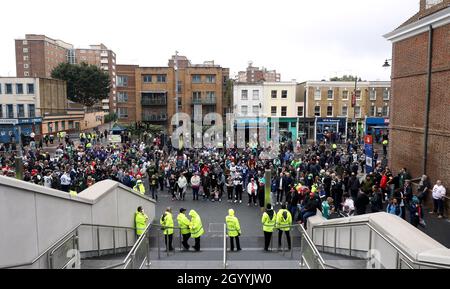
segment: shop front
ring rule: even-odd
[[[20,138],[22,135],[22,141],[28,142],[30,137],[31,132],[35,134],[35,140],[39,139],[41,135],[41,128],[42,118],[31,118],[9,119],[0,119],[0,143],[19,143]]]

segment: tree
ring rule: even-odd
[[[355,81],[357,77],[349,75],[345,75],[341,77],[336,77],[330,78],[330,81]],[[358,80],[358,81],[362,81],[360,77]]]
[[[97,103],[101,100],[107,98],[110,91],[111,82],[110,84],[109,75],[103,71],[98,67],[94,65],[89,65],[85,63],[77,64],[62,63],[53,69],[51,74],[52,78],[63,80],[67,82],[67,95],[68,99],[74,102],[83,104],[88,107],[90,107]]]

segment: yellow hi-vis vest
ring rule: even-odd
[[[290,212],[288,210],[284,209],[280,209],[277,214],[276,223],[276,227],[280,230],[284,231],[288,231],[290,230],[290,226],[292,223],[292,216]],[[286,212],[287,214],[287,218],[285,219],[284,220],[283,213]]]
[[[133,188],[133,190],[139,192],[143,195],[145,194],[145,187],[142,182],[138,182]]]
[[[273,232],[276,224],[276,216],[275,211],[272,217],[271,219],[269,215],[267,212],[264,212],[261,221],[263,225],[263,231],[268,232]]]
[[[166,211],[161,218],[160,221],[161,226],[163,226],[165,236],[166,235],[172,235],[174,231],[173,226],[174,228],[174,225],[173,218],[171,213]]]
[[[205,233],[203,228],[201,219],[199,215],[193,210],[191,210],[189,214],[191,216],[190,229],[191,233],[191,237],[195,239],[196,238],[198,238]]]
[[[146,223],[148,219],[148,217],[145,213],[137,212],[135,214],[135,219],[136,233],[138,236],[142,235],[145,230],[146,227]]]
[[[189,228],[190,222],[189,220],[184,213],[179,213],[177,217],[178,226],[180,227],[181,233],[183,235],[191,233]]]
[[[73,190],[69,190],[69,194],[72,196],[77,196],[77,192]]]
[[[386,146],[387,144],[388,146],[388,140],[385,140],[381,143]]]
[[[229,215],[225,217],[227,228],[227,233],[229,237],[234,237],[238,236],[241,232],[241,230],[238,218],[234,216]]]

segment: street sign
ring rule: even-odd
[[[373,143],[373,136],[371,135],[366,135],[364,138],[364,143],[370,145],[374,144]]]
[[[366,135],[364,138],[364,143],[365,141],[364,147],[366,158],[366,166],[365,166],[367,174],[373,172],[374,169],[373,164],[373,139],[372,135]]]

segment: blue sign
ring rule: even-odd
[[[29,118],[23,119],[19,118],[18,121],[19,124],[31,124],[40,123],[42,122],[42,118],[38,117],[36,118]]]
[[[364,147],[365,154],[366,158],[366,163],[365,167],[366,171],[367,174],[373,172],[374,170],[373,156],[373,146],[372,144],[368,144],[366,143]]]

